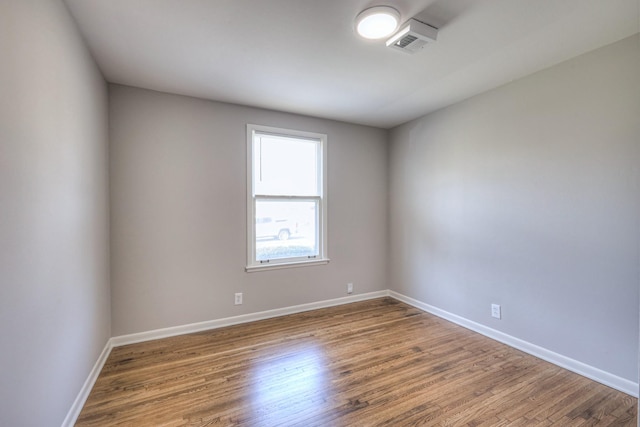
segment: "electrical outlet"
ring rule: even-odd
[[[347,292],[348,294],[352,294],[353,292],[353,283],[348,283],[347,286]]]
[[[501,319],[501,306],[497,304],[491,304],[491,313],[492,317],[499,319]]]
[[[241,305],[243,302],[243,294],[241,293],[235,293],[235,305]]]

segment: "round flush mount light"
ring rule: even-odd
[[[369,39],[380,39],[388,36],[394,33],[398,26],[400,16],[397,10],[391,7],[385,6],[376,6],[362,11],[356,18],[356,28],[357,32],[361,37]]]

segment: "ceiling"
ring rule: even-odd
[[[107,81],[142,88],[386,128],[392,127],[583,53],[632,35],[640,30],[640,0],[229,0],[65,0]],[[440,29],[437,42],[426,46],[422,52],[411,55],[385,47],[384,41],[367,41],[354,34],[354,19],[364,8],[382,4],[392,6],[400,12],[402,21],[414,17]]]

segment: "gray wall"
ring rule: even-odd
[[[110,300],[108,274],[107,87],[61,2],[48,0],[7,0],[0,3],[0,426],[60,426],[110,335]]]
[[[355,294],[387,289],[387,132],[379,129],[214,102],[115,85],[110,85],[110,151],[112,242],[112,312],[114,336],[203,321],[346,296],[346,282],[354,282]],[[246,123],[324,133],[328,135],[329,265],[246,273]],[[238,307],[233,304],[235,291],[244,293],[244,304]]]
[[[391,133],[390,187],[391,281],[394,290],[431,305],[633,381],[638,381],[638,292],[640,281],[640,43],[636,35],[396,128]],[[502,304],[503,320],[490,318],[490,303]]]

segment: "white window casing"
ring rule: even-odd
[[[247,124],[247,263],[246,268],[248,272],[323,264],[328,263],[327,248],[327,135],[317,133]]]

